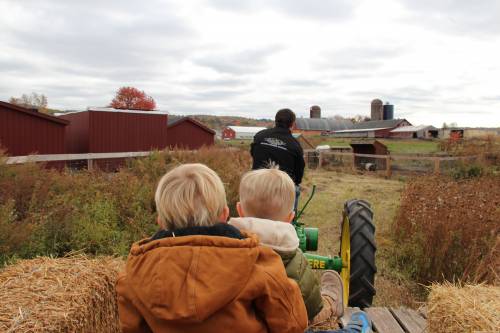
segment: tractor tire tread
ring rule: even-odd
[[[376,291],[374,285],[374,279],[376,271],[375,258],[376,247],[375,240],[375,227],[373,223],[373,212],[368,202],[354,199],[346,202],[344,213],[349,218],[350,228],[351,260],[351,271],[349,285],[350,292],[348,305],[353,307],[357,306],[363,308],[371,306]]]

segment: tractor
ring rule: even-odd
[[[297,214],[293,222],[299,241],[299,246],[307,259],[312,269],[325,269],[338,271],[343,282],[344,306],[365,308],[371,306],[375,294],[374,279],[376,271],[375,260],[375,254],[376,248],[374,235],[375,229],[373,222],[373,212],[369,203],[363,200],[354,199],[345,202],[341,224],[341,242],[339,255],[333,256],[323,256],[306,251],[317,251],[319,230],[315,228],[306,227],[299,220],[307,206],[315,194],[316,186],[313,186],[310,196],[302,208]]]

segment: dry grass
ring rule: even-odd
[[[423,177],[410,181],[405,190],[395,225],[394,239],[401,240],[401,245],[394,254],[398,261],[402,270],[406,270],[418,282],[426,284],[434,281],[453,280],[496,283],[500,274],[500,258],[498,254],[500,250],[500,176],[485,176],[478,178],[457,181],[444,177]]]
[[[155,216],[154,191],[158,181],[167,171],[180,164],[197,162],[206,164],[219,174],[224,183],[231,212],[236,215],[235,206],[240,176],[251,167],[250,153],[232,149],[201,149],[196,152],[187,152],[177,151],[153,154],[147,157],[130,161],[128,165],[115,173],[108,173],[97,170],[76,172],[67,170],[60,172],[45,169],[41,166],[33,164],[17,165],[7,165],[2,163],[0,154],[0,266],[12,258],[31,258],[37,256],[62,256],[71,251],[81,250],[93,255],[126,255],[133,241],[150,236],[156,229]]]
[[[115,290],[116,273],[123,268],[123,260],[110,257],[102,257],[98,259],[93,259],[80,255],[71,257],[55,259],[44,257],[28,260],[24,260],[0,270],[0,331],[7,332],[119,332],[119,326]]]
[[[391,238],[393,221],[399,206],[401,193],[405,184],[397,180],[388,180],[371,176],[355,175],[322,170],[316,171],[309,170],[303,185],[304,189],[299,207],[304,203],[313,184],[317,185],[316,194],[300,220],[308,225],[320,228],[319,254],[326,255],[338,255],[340,247],[340,228],[344,201],[355,198],[364,199],[371,203],[374,213],[374,222],[376,226],[376,240],[378,248],[376,256],[378,270],[375,282],[377,293],[373,303],[377,306],[403,306],[418,307],[417,301],[423,301],[424,297],[418,293],[421,288],[393,269],[390,265],[392,248],[399,245]]]
[[[447,283],[442,285],[436,284],[432,286],[428,301],[428,317],[429,329],[431,333],[454,333],[458,332],[469,333],[479,332],[492,333],[500,331],[500,287],[481,285],[473,285],[457,286]]]

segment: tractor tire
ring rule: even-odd
[[[374,282],[376,272],[375,257],[376,248],[375,239],[375,227],[373,223],[373,212],[369,203],[363,200],[354,199],[346,202],[344,208],[344,213],[348,218],[349,222],[350,240],[350,268],[349,291],[349,297],[348,306],[355,307],[366,308],[372,305],[373,297],[376,293]]]

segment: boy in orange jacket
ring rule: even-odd
[[[135,243],[131,248],[125,271],[119,277],[117,283],[118,305],[122,332],[184,332],[218,332],[269,332],[296,333],[303,332],[307,326],[307,315],[299,288],[295,282],[287,278],[281,259],[271,248],[260,246],[257,238],[225,223],[229,214],[222,182],[214,171],[201,164],[186,164],[171,170],[160,181],[156,191],[155,199],[161,230],[152,237]]]

